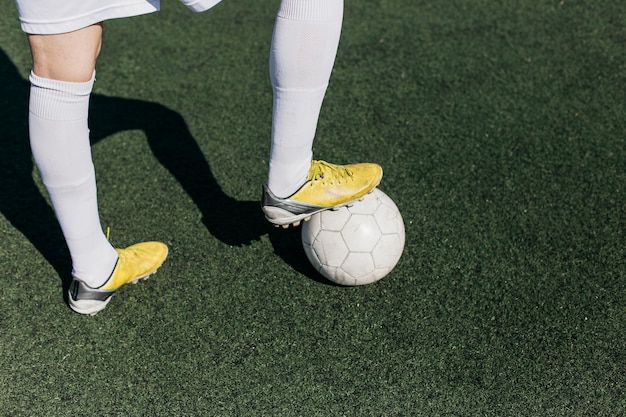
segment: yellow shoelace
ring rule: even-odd
[[[352,171],[342,166],[331,164],[321,160],[314,160],[309,170],[308,177],[308,181],[331,180],[335,180],[340,183],[342,179],[351,178],[353,175]]]

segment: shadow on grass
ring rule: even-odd
[[[296,271],[310,279],[319,283],[334,286],[339,286],[325,278],[313,268],[306,255],[302,246],[301,235],[301,227],[289,227],[288,229],[272,228],[269,233],[269,237],[275,252],[279,256]]]
[[[224,243],[234,246],[246,245],[268,233],[275,253],[298,272],[315,281],[326,284],[331,284],[312,268],[301,247],[300,228],[292,228],[285,230],[274,228],[265,221],[258,201],[237,201],[226,195],[215,179],[208,164],[181,115],[158,103],[93,94],[91,98],[90,121],[90,136],[93,144],[117,132],[127,130],[141,130],[145,132],[150,148],[157,159],[174,176],[202,213],[203,221],[210,233]],[[0,74],[3,80],[0,98],[5,115],[4,131],[0,138],[0,161],[5,172],[0,182],[0,211],[14,227],[22,233],[55,269],[62,280],[64,293],[69,285],[71,265],[69,254],[53,211],[33,180],[33,164],[28,139],[28,102],[29,82],[23,79],[5,53],[0,48]]]
[[[203,221],[210,233],[224,243],[234,246],[246,245],[267,233],[268,227],[261,211],[259,201],[237,201],[224,193],[212,174],[210,167],[180,114],[160,104],[146,101],[105,96],[94,94],[91,100],[90,118],[91,142],[95,143],[117,132],[127,130],[142,130],[146,135],[151,150],[160,163],[174,176],[202,213]]]
[[[270,228],[263,217],[258,201],[237,201],[226,195],[217,183],[205,158],[180,114],[157,103],[92,94],[91,100],[90,123],[92,144],[117,132],[130,129],[137,129],[145,132],[151,149],[157,159],[177,180],[192,199],[203,215],[203,221],[210,233],[228,245],[245,245],[265,234]],[[0,162],[4,172],[0,184],[0,211],[14,227],[24,235],[54,268],[62,279],[64,291],[69,284],[71,267],[69,255],[54,213],[33,180],[33,165],[28,139],[28,104],[29,82],[23,79],[6,54],[0,48],[0,74],[2,78],[0,97],[4,114],[3,132],[0,136]]]
[[[21,77],[13,64],[0,48],[0,100],[3,117],[2,131],[0,135],[0,165],[2,169],[2,175],[0,179],[0,211],[10,223],[26,237],[62,277],[66,276],[71,268],[69,254],[53,211],[32,179],[33,165],[28,138],[28,105],[29,83]]]

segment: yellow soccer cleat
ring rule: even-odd
[[[347,205],[361,198],[370,192],[380,183],[383,174],[382,169],[377,163],[362,163],[346,165],[336,165],[321,161],[313,160],[309,170],[306,182],[298,191],[286,198],[280,198],[276,196],[268,189],[267,185],[263,185],[263,195],[262,208],[266,218],[270,222],[278,226],[288,227],[291,223],[296,226],[303,220],[308,220],[312,215],[325,210],[334,209]]]
[[[77,277],[73,277],[68,293],[69,306],[77,313],[93,315],[105,308],[115,291],[127,283],[136,283],[140,280],[144,280],[156,272],[168,255],[168,247],[160,242],[143,242],[131,246],[125,249],[116,249],[118,256],[118,261],[109,279],[99,288],[91,288]]]

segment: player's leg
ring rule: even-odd
[[[28,35],[33,59],[29,108],[29,130],[31,149],[43,182],[49,195],[71,255],[73,281],[70,289],[69,304],[75,311],[86,314],[93,314],[105,307],[113,291],[128,282],[146,277],[160,266],[168,252],[164,244],[147,243],[129,250],[117,250],[112,247],[103,233],[99,217],[94,166],[91,157],[87,119],[91,91],[94,80],[95,64],[100,50],[102,35],[102,25],[96,24],[68,33],[49,35]]]
[[[308,218],[313,213],[347,204],[371,191],[379,182],[382,176],[382,169],[377,164],[355,164],[347,166],[339,166],[319,161],[312,161],[312,147],[321,107],[334,63],[339,41],[343,16],[343,0],[282,0],[277,14],[270,52],[270,76],[273,88],[273,107],[272,138],[268,182],[264,187],[263,210],[267,219],[277,225],[298,224],[300,220]]]
[[[78,83],[91,82],[97,58],[100,52],[102,39],[102,24],[95,24],[78,30],[67,33],[55,34],[29,34],[28,39],[33,60],[33,73],[40,77],[54,80]]]
[[[73,274],[79,276],[91,286],[99,286],[109,277],[117,259],[117,254],[102,232],[97,206],[95,175],[91,157],[87,120],[90,95],[93,83],[95,64],[100,48],[102,30],[101,25],[93,25],[71,33],[48,35],[28,35],[33,59],[33,67],[30,78],[31,82],[29,110],[29,133],[32,152],[43,182],[50,197],[72,257]]]

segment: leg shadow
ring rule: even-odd
[[[64,285],[69,285],[70,257],[57,221],[52,209],[33,180],[33,165],[28,138],[28,105],[29,83],[21,77],[17,69],[6,54],[0,48],[0,102],[3,113],[3,124],[0,136],[0,165],[4,171],[0,179],[0,211],[11,224],[25,236],[50,264],[62,279]]]
[[[103,96],[94,94],[91,101],[90,121],[91,139],[94,143],[110,135],[123,130],[136,129],[144,131],[147,136],[149,145],[156,158],[174,176],[202,213],[204,223],[212,235],[228,245],[239,246],[248,244],[267,233],[268,227],[261,211],[259,201],[238,201],[225,194],[215,179],[207,161],[180,114],[157,103],[138,100]]]

